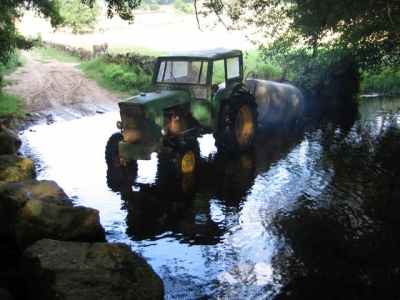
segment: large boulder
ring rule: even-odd
[[[10,129],[6,128],[2,126],[2,128],[0,128],[0,155],[3,155],[14,154],[20,150],[22,143],[22,141],[18,134],[14,131]]]
[[[35,179],[34,180],[30,180],[11,182],[0,182],[0,234],[10,234],[10,226],[18,210],[25,206],[28,201],[34,199],[44,201],[44,202],[61,206],[73,206],[72,202],[61,188],[57,184],[56,182],[49,180],[45,180],[39,181]]]
[[[14,222],[11,227],[12,234],[20,250],[24,249],[35,242],[41,239],[55,239],[64,241],[87,242],[106,242],[105,231],[100,222],[99,211],[94,209],[81,206],[71,207],[54,205],[46,203],[40,200],[29,200],[26,204],[17,214]]]
[[[12,182],[22,180],[32,179],[36,178],[35,164],[31,159],[19,157],[14,154],[10,155],[0,155],[0,181]]]
[[[162,281],[143,258],[132,252],[128,245],[117,243],[81,243],[50,240],[40,240],[26,249],[22,254],[20,262],[27,287],[32,300],[38,299],[45,300],[61,299],[66,300],[82,300],[151,299],[163,299],[164,293],[164,286]]]
[[[15,154],[15,151],[14,142],[13,138],[7,135],[4,135],[3,132],[0,132],[0,155],[8,155]]]
[[[9,294],[7,290],[1,287],[0,288],[0,299],[3,300],[14,300],[14,298]]]

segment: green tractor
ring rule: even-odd
[[[119,102],[121,121],[117,121],[117,127],[120,131],[111,136],[106,146],[106,161],[109,167],[117,167],[137,163],[137,160],[149,160],[152,153],[169,153],[171,167],[178,173],[184,174],[193,172],[199,157],[199,147],[196,139],[203,134],[213,133],[215,140],[215,145],[219,152],[230,154],[236,154],[242,152],[251,146],[259,118],[258,106],[254,95],[258,93],[264,98],[262,102],[264,106],[272,101],[266,101],[265,85],[257,81],[250,84],[253,90],[251,91],[244,85],[242,52],[238,50],[216,49],[212,50],[178,53],[157,57],[153,79],[154,92],[142,93]],[[262,111],[265,116],[266,107]]]

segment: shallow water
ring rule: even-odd
[[[144,257],[164,281],[167,299],[400,299],[400,223],[400,99],[363,99],[357,113],[344,113],[307,120],[304,132],[291,132],[284,129],[265,129],[257,133],[254,149],[235,159],[217,154],[212,136],[208,135],[200,138],[201,160],[194,176],[176,179],[167,172],[165,158],[153,155],[151,161],[140,161],[137,173],[130,170],[115,172],[107,169],[104,157],[105,145],[110,135],[116,131],[115,123],[119,118],[118,112],[72,121],[34,127],[23,134],[23,154],[33,159],[37,164],[38,179],[50,179],[56,181],[76,204],[98,209],[109,242],[125,242]]]

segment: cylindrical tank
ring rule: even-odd
[[[246,85],[249,90],[255,96],[259,114],[258,121],[261,125],[265,125],[273,123],[278,123],[287,122],[299,118],[303,112],[304,108],[304,98],[299,89],[291,85],[264,80],[251,78],[246,80]]]

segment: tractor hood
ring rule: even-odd
[[[138,95],[128,98],[118,103],[120,107],[125,106],[145,106],[149,113],[165,109],[171,107],[189,102],[191,99],[189,91],[183,90],[166,90],[168,91],[163,91],[148,93],[142,93]]]

